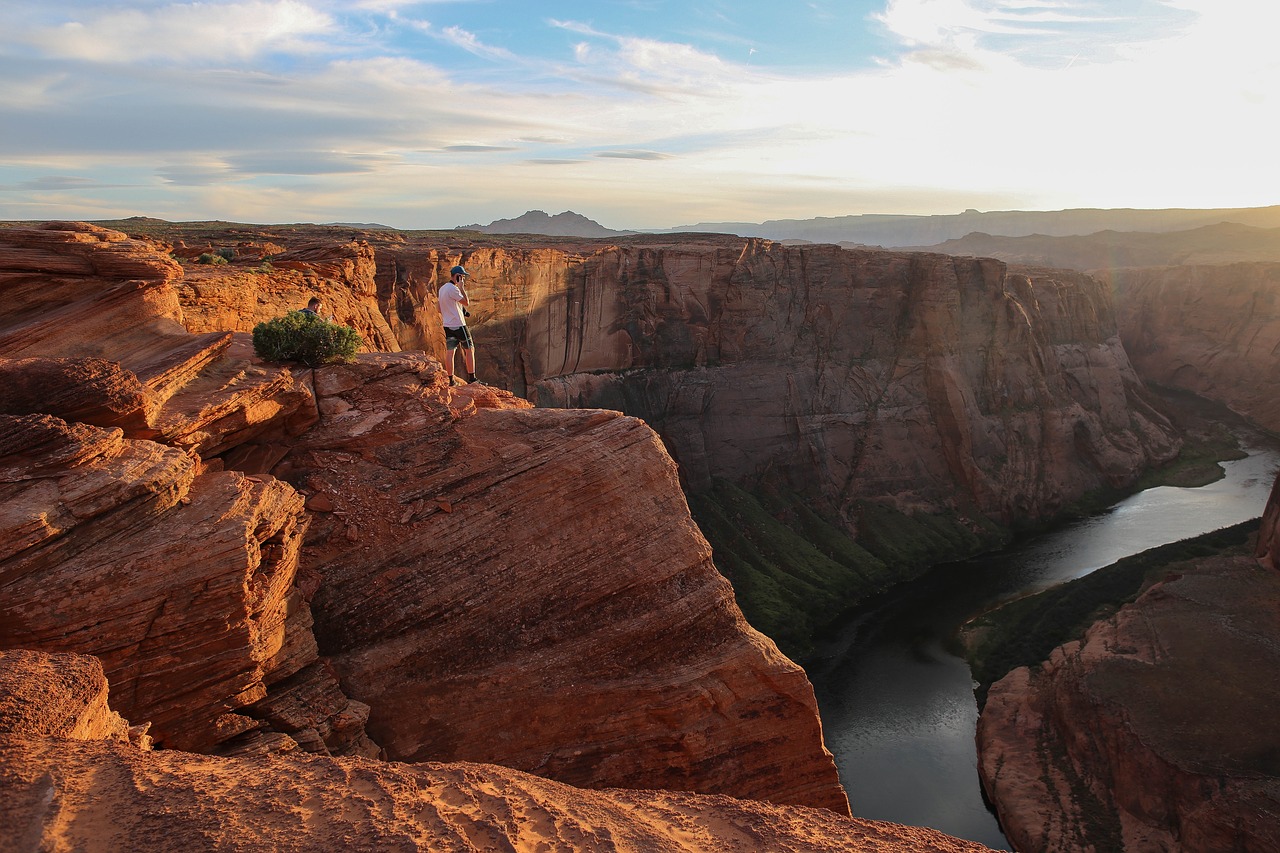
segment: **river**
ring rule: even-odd
[[[1131,496],[1105,512],[1024,541],[998,553],[937,567],[919,580],[899,587],[861,611],[807,663],[820,708],[827,746],[833,752],[855,816],[933,828],[1001,850],[1010,848],[983,797],[978,778],[974,734],[978,714],[968,665],[949,648],[959,627],[969,618],[1003,600],[1079,577],[1131,554],[1258,517],[1265,506],[1280,460],[1280,447],[1255,435],[1247,458],[1223,463],[1226,477],[1200,488],[1156,487]]]

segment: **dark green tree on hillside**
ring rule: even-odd
[[[254,351],[263,359],[275,362],[296,361],[312,367],[331,362],[350,360],[362,345],[363,339],[355,329],[345,325],[329,322],[317,316],[300,311],[293,311],[281,317],[258,324],[253,330]]]

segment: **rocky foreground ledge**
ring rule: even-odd
[[[108,707],[107,685],[96,659],[74,655],[0,651],[0,816],[5,850],[244,850],[373,851],[608,850],[662,853],[848,851],[852,853],[966,853],[988,849],[933,831],[841,817],[825,809],[786,807],[725,797],[642,790],[584,790],[492,764],[406,764],[295,753],[254,759],[207,756],[167,750],[153,751],[129,739],[129,725]]]
[[[494,388],[449,389],[438,362],[422,353],[373,353],[315,372],[261,363],[244,334],[189,328],[175,290],[184,270],[151,244],[81,223],[0,229],[0,475],[0,637],[9,698],[22,698],[18,724],[0,738],[1,822],[20,831],[18,849],[109,849],[125,835],[134,849],[431,847],[486,850],[489,837],[573,848],[607,836],[618,849],[981,849],[931,833],[851,821],[804,672],[746,624],[685,506],[671,459],[644,423],[606,411],[540,411]],[[30,728],[29,716],[67,705],[57,692],[69,666],[79,685],[101,684],[72,724]],[[331,272],[317,263],[295,295]]]

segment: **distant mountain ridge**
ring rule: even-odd
[[[977,232],[1006,237],[1037,235],[1064,237],[1094,234],[1101,231],[1169,232],[1194,229],[1228,222],[1258,228],[1280,228],[1280,205],[1254,208],[1183,209],[1072,209],[1057,211],[1001,211],[983,212],[971,209],[954,215],[904,215],[868,214],[795,220],[772,220],[761,223],[719,222],[674,227],[670,232],[716,232],[780,240],[802,240],[821,243],[853,243],[890,248],[932,246]]]
[[[541,210],[530,210],[518,217],[511,219],[498,219],[487,225],[474,224],[465,226],[459,226],[458,230],[468,230],[491,234],[535,234],[551,236],[578,237],[607,237],[636,233],[609,229],[586,217],[568,210],[552,216]]]
[[[1225,222],[1214,225],[1171,232],[1136,232],[1102,231],[1087,235],[1053,236],[1038,234],[1014,237],[975,233],[934,245],[903,247],[910,250],[937,252],[954,255],[991,257],[1013,263],[1074,269],[1081,271],[1130,267],[1219,264],[1245,262],[1280,262],[1280,228],[1261,228]]]

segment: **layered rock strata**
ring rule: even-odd
[[[1280,432],[1280,404],[1272,390],[1280,380],[1280,365],[1275,356],[1280,346],[1280,263],[1238,263],[1212,266],[1189,266],[1119,269],[1105,273],[1117,292],[1121,335],[1135,368],[1147,381],[1192,392],[1223,403],[1266,429]]]
[[[176,289],[185,327],[193,332],[237,331],[248,332],[260,323],[306,306],[312,296],[323,299],[323,315],[357,330],[365,341],[365,349],[376,351],[399,351],[398,340],[378,307],[375,251],[366,240],[336,241],[325,244],[307,243],[288,250],[280,247],[264,261],[252,256],[226,265],[187,264]]]
[[[13,703],[0,696],[0,812],[6,850],[291,850],[340,851],[497,850],[738,851],[889,853],[966,853],[987,848],[933,831],[840,817],[827,810],[789,807],[711,796],[636,790],[588,791],[489,764],[397,764],[358,759],[294,755],[248,760],[139,749],[121,739],[117,715],[103,715],[107,685],[92,658],[0,652],[0,684],[26,694],[41,689],[45,716],[10,713]],[[67,728],[70,718],[89,724]]]
[[[1180,572],[1149,588],[1138,600],[1093,626],[1083,641],[1065,644],[1040,666],[1016,669],[992,687],[979,722],[980,775],[1014,849],[1058,851],[1162,850],[1195,851],[1267,851],[1280,849],[1280,742],[1270,721],[1280,700],[1280,648],[1280,574],[1248,557],[1221,557],[1179,566]]]
[[[316,244],[325,234],[265,229],[261,239],[308,242],[311,248],[295,250],[317,266],[312,278],[369,293],[369,246],[377,304],[395,342],[371,338],[371,347],[445,353],[435,293],[452,263],[466,263],[481,377],[545,405],[610,408],[641,417],[656,428],[679,463],[686,486],[701,492],[716,478],[798,492],[853,532],[860,500],[888,501],[906,512],[943,511],[1004,521],[1050,517],[1094,488],[1126,486],[1143,468],[1172,458],[1179,446],[1174,431],[1149,403],[1122,347],[1108,289],[1081,273],[1008,267],[997,261],[926,254],[802,246],[708,235],[626,237],[610,242],[550,238],[479,242],[471,235],[359,234],[327,262]],[[297,285],[245,273],[229,291],[275,307],[306,294]],[[222,328],[247,328],[251,311],[227,312],[215,289],[183,289],[186,314],[218,317]]]
[[[68,423],[49,416],[0,416],[0,519],[0,574],[4,594],[0,601],[0,648],[26,647],[97,655],[116,686],[117,707],[131,718],[153,723],[152,734],[166,746],[205,751],[261,725],[234,713],[265,698],[268,684],[292,675],[317,658],[307,606],[293,582],[305,523],[301,496],[282,481],[230,472],[204,472],[191,454],[153,442],[125,440],[119,431]]]
[[[0,317],[0,372],[25,379],[3,396],[0,532],[0,646],[95,654],[114,683],[117,706],[167,747],[241,755],[290,751],[374,754],[364,720],[393,757],[498,760],[587,786],[671,787],[849,810],[821,736],[811,689],[802,671],[746,625],[686,508],[670,457],[644,423],[609,412],[534,411],[528,403],[491,388],[449,389],[438,362],[422,354],[368,354],[352,364],[297,372],[257,361],[245,332],[185,331],[192,319],[174,297],[183,271],[146,243],[87,226],[0,230],[0,257],[28,258],[6,279],[24,299]],[[66,325],[57,328],[41,319],[35,294],[41,269],[65,269],[50,287]],[[94,309],[110,311],[119,328],[105,329]],[[78,260],[55,261],[63,248]]]
[[[743,621],[728,584],[713,568],[709,547],[688,515],[673,464],[648,426],[613,412],[536,410],[492,389],[467,389],[449,398],[438,363],[405,354],[318,369],[316,385],[323,421],[301,438],[275,473],[309,490],[308,505],[322,508],[303,558],[320,579],[315,601],[319,642],[351,695],[373,707],[369,729],[393,759],[497,762],[580,786],[666,788],[821,806],[848,813],[831,756],[822,747],[815,700],[804,673]]]
[[[861,499],[890,500],[901,509],[983,514],[1003,522],[1051,516],[1093,488],[1126,486],[1146,466],[1172,458],[1180,445],[1170,424],[1151,407],[1121,345],[1109,292],[1095,280],[1073,272],[1010,268],[991,260],[709,238],[673,245],[655,237],[578,256],[546,250],[472,250],[467,257],[484,373],[546,405],[614,408],[642,417],[662,434],[692,490],[706,489],[714,476],[747,483],[764,481],[806,495],[853,527],[853,506]]]
[[[305,428],[317,416],[307,380],[257,363],[244,335],[187,333],[173,287],[182,269],[150,245],[92,225],[52,224],[0,230],[0,286],[12,297],[0,311],[0,507],[0,645],[97,654],[117,686],[119,707],[131,717],[153,724],[152,735],[166,747],[249,752],[296,748],[300,742],[320,751],[377,753],[362,731],[367,709],[343,696],[332,673],[319,667],[307,600],[294,581],[306,518],[299,493],[275,478],[224,471],[215,456],[247,440],[283,439]],[[328,700],[321,712],[266,715],[273,689],[298,689],[298,681]]]

